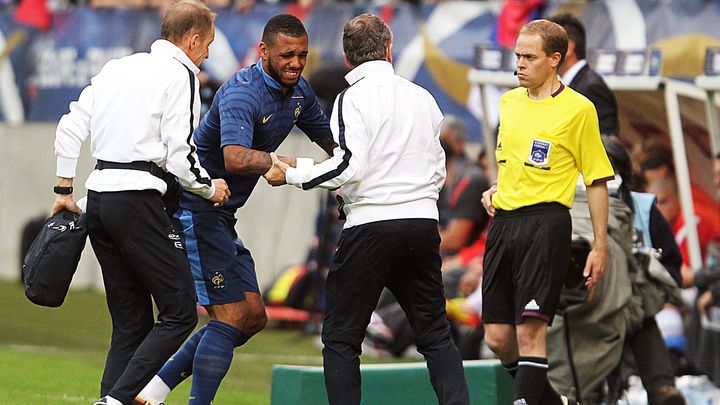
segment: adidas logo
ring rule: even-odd
[[[539,306],[533,298],[530,302],[528,302],[524,308],[526,310],[531,310],[535,311],[540,310],[540,308]]]

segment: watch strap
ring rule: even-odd
[[[56,194],[64,195],[68,195],[73,193],[73,187],[71,186],[55,186],[52,191]]]

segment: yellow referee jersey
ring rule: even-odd
[[[520,87],[509,91],[502,96],[500,108],[500,126],[496,149],[496,158],[499,166],[497,186],[499,191],[493,196],[493,205],[499,209],[510,210],[545,202],[557,202],[571,208],[579,173],[582,173],[586,186],[614,178],[614,172],[601,141],[597,113],[592,103],[585,97],[568,87],[564,86],[551,97],[540,100],[529,99],[526,88]]]

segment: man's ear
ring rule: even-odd
[[[264,62],[267,60],[268,49],[267,45],[263,42],[261,41],[258,45],[258,52]]]
[[[344,53],[343,52],[343,57],[345,65],[350,69],[353,69],[355,66],[351,64],[347,58],[346,54]]]
[[[558,68],[562,57],[560,53],[561,52],[554,52],[552,56],[551,57],[551,67],[554,69]]]
[[[190,50],[194,49],[199,46],[200,40],[200,36],[197,32],[193,34],[189,35],[187,41],[187,45],[186,45]]]
[[[393,44],[391,41],[386,47],[386,61],[389,61],[387,62],[392,63],[393,59],[392,52]]]

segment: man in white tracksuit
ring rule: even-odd
[[[406,313],[415,333],[418,350],[427,360],[432,385],[441,404],[469,404],[469,397],[460,355],[450,336],[450,328],[446,318],[440,266],[437,199],[445,178],[445,156],[439,141],[439,132],[443,116],[434,99],[425,89],[395,74],[391,63],[392,33],[378,16],[362,14],[344,26],[343,45],[346,61],[353,69],[345,76],[350,86],[337,97],[331,120],[331,127],[337,147],[330,159],[315,165],[304,165],[298,160],[297,168],[291,168],[273,156],[274,167],[264,176],[271,185],[291,184],[306,190],[316,187],[331,189],[340,187],[344,204],[341,209],[346,221],[327,280],[327,310],[322,332],[325,379],[330,404],[360,404],[360,386],[359,357],[365,331],[382,290],[387,286],[396,297]]]

